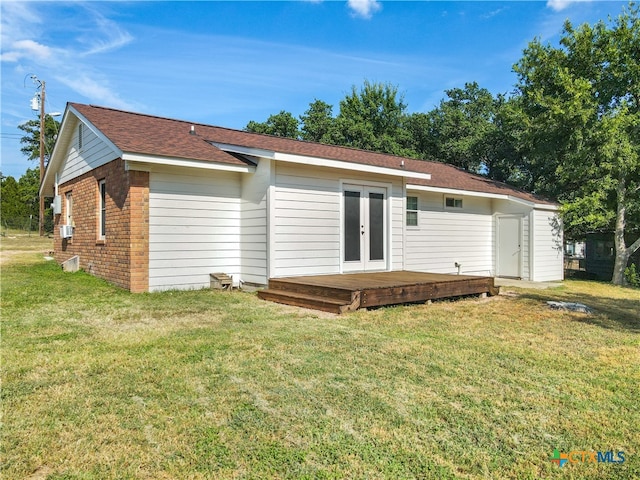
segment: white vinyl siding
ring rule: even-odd
[[[405,205],[404,198],[405,192],[402,184],[398,183],[394,183],[391,190],[388,194],[391,202],[391,233],[392,237],[391,254],[391,270],[404,270],[404,263],[403,236],[405,231],[404,218],[404,211]]]
[[[562,230],[559,226],[559,219],[557,214],[553,212],[541,210],[534,210],[533,214],[534,230],[533,260],[534,264],[533,281],[555,281],[562,280],[564,275],[563,256],[563,241]]]
[[[271,178],[271,161],[267,159],[260,159],[255,172],[250,174],[242,174],[241,231],[240,253],[241,257],[241,281],[265,286],[268,282],[267,262],[268,248],[267,221],[267,194]]]
[[[495,232],[490,199],[467,197],[464,201],[464,208],[453,210],[445,209],[442,195],[435,193],[420,193],[419,198],[419,228],[406,229],[406,269],[410,270],[452,274],[459,273],[455,263],[461,264],[460,273],[471,275],[494,275],[494,242]]]
[[[287,276],[338,273],[340,258],[340,192],[337,178],[323,178],[318,169],[310,169],[278,164],[276,168],[276,183],[274,191],[274,210],[272,230],[273,234],[273,252],[276,258],[272,257],[274,276]]]
[[[74,133],[68,148],[65,162],[61,169],[58,182],[59,184],[63,184],[113,160],[118,158],[118,154],[113,150],[111,146],[104,142],[85,125],[83,125],[82,132],[82,148],[78,149],[78,141],[79,127],[74,128]]]
[[[369,181],[375,184],[395,182],[391,192],[386,192],[391,198],[391,224],[392,230],[391,265],[397,269],[402,269],[402,242],[404,207],[402,186],[398,180],[389,177],[376,175],[363,175],[354,179],[354,172],[323,168],[278,163],[275,172],[275,185],[273,189],[271,239],[272,264],[271,275],[276,277],[303,275],[332,274],[340,273],[341,257],[341,219],[340,214],[342,197],[341,182],[362,184]],[[384,255],[388,255],[388,248]]]
[[[149,216],[149,291],[201,288],[210,286],[210,273],[222,272],[233,275],[237,281],[241,271],[240,252],[240,236],[241,208],[240,193],[241,185],[240,174],[228,172],[196,173],[190,175],[183,173],[150,173]]]
[[[524,280],[531,280],[530,261],[530,241],[531,237],[530,224],[530,217],[527,213],[527,215],[523,215],[521,223],[522,230],[521,247],[521,278]]]

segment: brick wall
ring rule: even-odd
[[[81,268],[94,275],[134,292],[148,292],[149,193],[149,176],[148,172],[126,171],[122,159],[117,159],[59,186],[58,192],[62,199],[62,215],[55,215],[54,242],[55,259],[60,263],[75,255],[79,255]],[[73,201],[72,212],[74,227],[73,239],[61,239],[58,226],[66,223],[67,207],[65,196],[71,191]],[[104,241],[99,238],[100,222],[100,195],[98,182],[104,179],[106,189],[106,233]]]

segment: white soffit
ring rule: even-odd
[[[279,161],[332,168],[356,171],[366,173],[373,173],[392,176],[428,180],[432,179],[430,174],[377,166],[366,164],[349,162],[315,157],[287,154],[275,152],[274,159]],[[399,164],[403,161],[399,159]]]

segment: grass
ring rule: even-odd
[[[640,291],[591,282],[570,281],[554,290],[515,290],[515,295],[389,308],[335,316],[261,302],[254,294],[201,291],[130,294],[84,273],[64,274],[55,263],[43,261],[40,246],[6,261],[2,269],[2,477],[66,479],[187,478],[372,478],[541,478],[594,479],[639,477]],[[549,460],[554,451],[624,451],[624,464],[579,462],[560,468]],[[596,309],[594,316],[548,310],[545,300],[581,301]]]

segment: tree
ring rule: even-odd
[[[494,133],[495,127],[493,122],[496,112],[496,104],[492,95],[487,89],[481,88],[476,82],[466,83],[463,89],[457,88],[446,90],[447,99],[441,101],[439,107],[428,113],[428,118],[435,157],[441,161],[475,173],[486,172],[491,162],[488,157],[489,149],[488,141]]]
[[[410,155],[411,138],[408,133],[403,127],[405,120],[407,106],[404,102],[403,96],[398,93],[397,87],[388,84],[365,82],[359,92],[354,85],[351,92],[340,103],[340,111],[335,120],[335,126],[325,138],[329,143],[363,149],[398,155]]]
[[[266,122],[262,123],[250,121],[245,128],[245,130],[251,132],[297,139],[300,137],[299,126],[298,120],[289,112],[283,111],[277,114],[269,116]]]
[[[0,216],[5,224],[14,227],[22,228],[27,220],[31,215],[37,223],[39,212],[38,192],[39,188],[39,169],[28,169],[17,182],[12,176],[2,178],[1,186],[0,205]]]
[[[637,7],[631,3],[620,16],[606,24],[602,20],[593,26],[585,24],[577,28],[566,21],[559,49],[534,39],[525,50],[522,59],[513,67],[519,77],[518,88],[522,96],[522,107],[527,116],[527,167],[532,179],[532,187],[537,192],[556,196],[562,201],[565,226],[570,235],[595,230],[614,230],[615,245],[614,284],[623,284],[624,270],[630,256],[640,248],[640,95],[640,21]],[[625,235],[633,234],[631,245],[627,246]]]
[[[7,177],[3,177],[0,186],[0,216],[5,223],[7,219],[19,217],[22,213],[22,206],[19,200],[18,187],[18,183],[12,175]]]
[[[332,114],[332,106],[321,100],[316,99],[309,105],[309,109],[300,117],[301,125],[301,137],[303,140],[323,143],[328,143],[332,131],[335,126],[335,120]]]
[[[30,120],[17,127],[26,133],[19,142],[23,145],[20,151],[31,160],[40,159],[40,120]],[[45,152],[44,156],[45,160],[45,166],[47,165],[53,150],[58,133],[60,124],[56,119],[49,115],[45,115]]]
[[[439,161],[444,161],[437,156],[438,148],[438,133],[434,125],[432,112],[426,113],[417,112],[409,115],[405,118],[404,127],[410,138],[410,144],[411,156],[426,160]]]
[[[525,129],[525,123],[519,97],[515,96],[509,97],[498,95],[494,100],[494,113],[491,127],[486,131],[481,144],[485,151],[481,156],[483,173],[492,179],[510,184],[527,190],[527,178],[523,169],[523,164],[525,160],[523,144]]]

